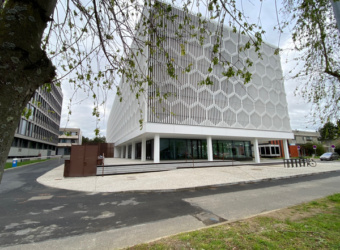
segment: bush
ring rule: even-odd
[[[307,155],[311,156],[311,155],[315,153],[315,150],[313,149],[313,145],[316,145],[317,146],[316,150],[316,154],[317,156],[321,156],[321,155],[326,152],[325,151],[324,146],[323,148],[322,144],[316,144],[309,142],[300,146],[302,147],[300,148],[305,149]]]

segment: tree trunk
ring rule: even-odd
[[[24,108],[33,95],[37,88],[45,83],[50,83],[56,75],[54,66],[41,48],[41,43],[43,34],[51,15],[56,7],[56,0],[8,0],[0,11],[0,115],[1,119],[0,124],[0,184],[2,177],[4,168],[14,135],[16,129],[20,120],[21,115]]]

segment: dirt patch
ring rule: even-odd
[[[321,213],[324,210],[319,208],[312,209],[308,211],[296,211],[295,209],[291,208],[286,208],[280,210],[271,212],[263,215],[258,216],[261,217],[267,217],[279,220],[284,220],[288,219],[292,221],[295,221],[313,216],[313,215]]]

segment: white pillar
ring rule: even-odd
[[[258,139],[256,138],[255,137],[253,145],[254,149],[255,164],[256,163],[260,163],[259,149],[258,144]]]
[[[128,159],[128,149],[129,145],[126,145],[125,150],[126,148],[125,153],[125,158]]]
[[[131,157],[132,160],[135,160],[135,149],[136,143],[134,142],[132,142],[132,146]]]
[[[283,145],[284,151],[285,159],[290,159],[288,147],[287,139],[284,139],[283,141]]]
[[[208,136],[207,139],[207,149],[208,153],[207,151],[208,157],[208,161],[213,161],[213,151],[212,144],[212,140],[211,136]]]
[[[153,148],[154,152],[153,152],[154,154],[154,163],[159,163],[160,161],[160,138],[159,134],[155,134],[157,135],[154,135],[154,150]]]
[[[146,161],[146,138],[142,138],[142,143],[141,148],[142,146],[141,153],[141,161]]]
[[[114,149],[114,158],[119,158],[120,156],[120,152],[119,147],[115,146]]]
[[[120,149],[120,158],[124,158],[124,146],[121,146]]]

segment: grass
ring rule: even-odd
[[[162,239],[155,242],[135,246],[127,249],[132,250],[156,249],[158,250],[169,249],[203,249],[207,250],[212,249],[284,249],[340,249],[340,194],[335,194],[324,198],[290,208],[275,211],[268,214],[236,222],[221,225],[187,233],[183,233],[178,235]]]
[[[36,163],[43,162],[48,160],[52,160],[50,159],[41,159],[39,160],[35,160],[27,161],[19,162],[17,163],[17,167],[23,166],[24,165]],[[5,165],[5,169],[6,169],[12,168],[12,162],[7,163]]]

